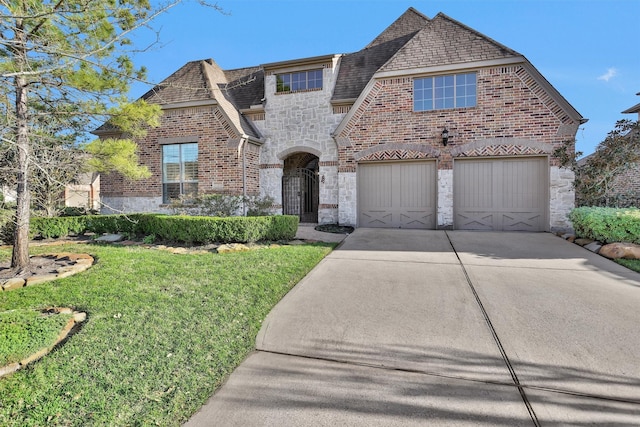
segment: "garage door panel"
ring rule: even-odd
[[[417,163],[412,164],[398,165],[398,171],[400,178],[399,197],[400,195],[399,207],[408,209],[415,208],[423,209],[432,207],[433,194],[435,187],[434,185],[424,185],[427,183],[433,183],[432,174],[433,176],[433,169],[431,164]]]
[[[435,228],[436,220],[436,171],[435,160],[426,162],[405,162],[374,164],[363,164],[358,166],[358,189],[359,227],[414,228],[423,228],[430,229]]]
[[[434,215],[429,213],[425,213],[422,209],[418,211],[404,211],[398,212],[399,219],[401,224],[402,228],[431,228],[431,226],[435,221]]]
[[[494,214],[485,212],[465,212],[463,213],[459,213],[456,218],[456,228],[459,229],[490,231],[494,229]]]
[[[493,171],[493,166],[492,162],[480,161],[477,163],[470,163],[456,172],[460,175],[457,180],[461,182],[466,182],[465,186],[458,189],[457,199],[460,207],[464,209],[468,208],[483,209],[491,208],[492,204],[492,200],[482,196],[491,190]]]
[[[369,210],[362,213],[361,218],[361,226],[366,227],[387,227],[392,221],[392,213],[387,210]]]
[[[504,231],[539,231],[544,229],[544,222],[543,224],[544,217],[538,213],[524,213],[520,214],[512,213],[507,214],[502,214],[501,223],[501,229]]]
[[[359,172],[362,181],[368,183],[365,189],[379,189],[379,191],[368,191],[365,198],[363,198],[366,210],[378,211],[382,208],[390,209],[392,206],[392,170],[391,165],[383,164],[377,165],[370,165],[366,168],[362,168]]]
[[[502,201],[498,204],[505,209],[538,209],[541,199],[546,193],[541,185],[533,185],[533,183],[541,183],[547,181],[542,174],[541,162],[537,160],[522,160],[520,161],[507,161],[502,163],[501,168],[501,176],[498,185],[500,186],[498,194],[502,196]]]
[[[529,158],[525,159],[508,159],[456,160],[454,164],[454,225],[455,229],[522,231],[542,231],[546,229],[546,224],[548,177],[546,158]]]

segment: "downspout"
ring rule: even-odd
[[[242,187],[243,199],[242,203],[243,209],[243,216],[247,216],[247,208],[246,203],[247,199],[246,178],[246,144],[248,140],[248,137],[243,135],[240,140],[239,148],[238,149],[242,154]]]

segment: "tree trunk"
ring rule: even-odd
[[[11,267],[18,272],[29,267],[29,233],[30,211],[29,171],[30,151],[28,105],[28,82],[25,77],[20,75],[15,78],[16,104],[16,145],[18,157],[17,191],[16,226],[14,235]],[[15,52],[17,61],[21,70],[25,68],[27,54],[22,26],[20,24],[16,33],[17,46]]]

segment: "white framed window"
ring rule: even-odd
[[[198,143],[186,143],[184,144],[170,144],[162,146],[162,173],[163,195],[163,203],[170,203],[172,199],[177,199],[181,195],[196,195],[198,190]]]
[[[312,70],[299,72],[285,73],[276,75],[276,93],[303,91],[310,90],[321,90],[323,87],[323,72],[322,68],[317,70]]]
[[[448,109],[455,108],[476,107],[476,73],[471,73],[437,76],[414,79],[414,111],[424,111]]]

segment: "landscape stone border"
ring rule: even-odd
[[[43,313],[68,314],[72,314],[73,316],[61,331],[53,344],[48,347],[43,348],[25,358],[19,362],[12,363],[8,365],[0,367],[0,378],[7,375],[11,374],[40,359],[52,351],[57,346],[68,337],[75,327],[86,320],[86,313],[75,311],[70,308],[51,307],[40,310]]]
[[[39,257],[54,257],[54,261],[74,261],[73,265],[61,267],[55,273],[40,275],[35,275],[30,277],[22,278],[18,277],[0,280],[0,288],[4,291],[8,291],[45,282],[70,276],[86,270],[93,265],[94,261],[93,257],[87,254],[67,253],[57,253],[51,254],[36,255]]]
[[[636,260],[640,259],[640,245],[624,242],[618,242],[606,244],[590,239],[584,238],[580,238],[570,233],[558,234],[558,236],[570,242],[581,246],[590,251],[609,259],[625,259]]]

